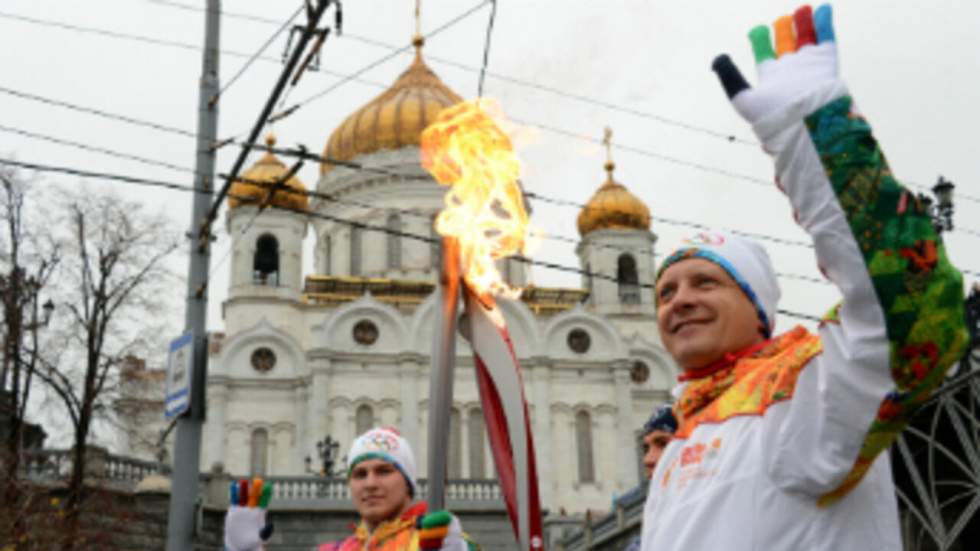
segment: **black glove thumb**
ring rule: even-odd
[[[271,536],[274,530],[274,525],[272,522],[268,522],[265,527],[262,528],[259,533],[260,538],[264,541],[267,541]]]
[[[727,96],[730,100],[739,93],[750,87],[738,68],[727,54],[721,54],[715,58],[712,64],[712,70],[716,73]]]

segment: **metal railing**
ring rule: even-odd
[[[919,412],[891,450],[903,527],[906,551],[955,551],[968,548],[964,544],[980,536],[980,442],[980,370],[969,371],[947,381],[943,387]]]
[[[630,536],[639,534],[639,528],[641,524],[648,483],[644,481],[614,502],[614,511],[594,521],[588,517],[583,521],[581,528],[558,540],[558,548],[564,551],[582,551],[601,547],[611,540],[625,539]]]
[[[269,476],[264,479],[273,483],[274,497],[276,501],[336,500],[341,501],[350,500],[350,491],[346,480],[341,478],[327,478],[307,476]],[[498,480],[492,479],[455,479],[448,481],[446,488],[447,499],[451,501],[494,502],[503,500]],[[428,481],[421,478],[418,482],[419,488],[419,499],[426,499],[428,492]]]
[[[100,448],[94,446],[87,449],[86,460],[89,465],[86,471],[86,476],[97,479],[135,485],[149,475],[166,471],[166,466],[160,463],[107,453]],[[21,476],[28,480],[53,482],[66,479],[70,476],[74,459],[72,450],[64,449],[50,449],[25,452],[20,463]]]
[[[166,473],[169,467],[160,463],[106,453],[94,447],[88,451],[87,458],[88,465],[86,476],[130,490],[134,489],[139,482],[151,474]],[[301,475],[297,476],[267,476],[266,480],[273,483],[274,499],[278,502],[299,502],[321,500],[350,501],[350,490],[344,478],[329,478]],[[71,450],[52,449],[27,452],[21,462],[21,477],[34,481],[55,482],[67,480],[71,473],[73,459]],[[446,489],[448,500],[457,502],[502,503],[502,495],[497,479],[455,479],[448,481]],[[427,479],[419,479],[419,499],[426,499],[428,488]],[[212,473],[201,473],[201,481],[205,484],[211,477]],[[231,479],[240,478],[234,475]]]
[[[159,463],[110,454],[106,456],[105,469],[105,478],[109,479],[137,484],[147,476],[151,474],[156,474],[166,471],[166,466]]]

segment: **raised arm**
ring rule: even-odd
[[[779,485],[818,496],[823,505],[842,497],[861,480],[879,453],[890,445],[963,351],[967,338],[964,322],[962,279],[950,262],[923,204],[894,178],[867,122],[862,118],[838,73],[838,57],[829,4],[811,13],[808,5],[775,21],[775,49],[767,26],[760,26],[749,32],[759,74],[759,86],[751,88],[727,56],[716,58],[714,67],[735,108],[751,125],[775,161],[777,185],[787,194],[800,224],[812,235],[820,269],[841,291],[844,301],[829,313],[820,328],[823,351],[800,376],[789,410],[775,441],[769,471]]]

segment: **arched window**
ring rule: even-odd
[[[387,218],[386,227],[389,233],[387,233],[387,267],[390,269],[400,268],[402,264],[402,259],[401,238],[399,234],[402,230],[402,225],[401,220],[398,214],[392,214]]]
[[[355,416],[355,430],[357,435],[361,435],[374,427],[374,415],[371,406],[364,404],[357,408]]]
[[[578,457],[578,477],[580,483],[591,483],[595,481],[594,472],[592,430],[591,415],[585,411],[581,411],[576,414],[575,419],[576,440]]]
[[[269,234],[264,234],[258,238],[253,263],[253,280],[255,284],[262,285],[278,286],[279,282],[279,252],[278,243],[275,237]]]
[[[361,275],[361,228],[354,226],[352,226],[350,230],[350,275],[355,276]]]
[[[485,435],[483,414],[481,408],[470,409],[468,420],[469,468],[469,478],[476,479],[481,479],[486,478],[485,465],[485,452],[484,441]]]
[[[436,221],[437,215],[433,215],[431,218],[430,229],[429,235],[431,239],[430,244],[430,266],[439,270],[441,259],[441,246],[440,248],[441,239],[436,229]]]
[[[267,474],[268,448],[268,434],[267,430],[262,428],[253,430],[251,437],[250,448],[250,476],[262,477]]]
[[[323,237],[323,248],[324,260],[323,264],[324,268],[324,273],[328,275],[332,274],[332,261],[331,254],[332,256],[331,238],[330,234]]]
[[[639,283],[638,279],[636,261],[632,255],[625,253],[619,256],[617,263],[617,276],[619,295],[620,301],[625,304],[636,304],[640,303]]]
[[[461,415],[459,409],[453,408],[450,415],[449,454],[448,452],[447,474],[449,479],[458,479],[462,478],[462,438]]]

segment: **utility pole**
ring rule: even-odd
[[[213,146],[217,139],[218,102],[214,100],[219,91],[219,64],[220,0],[207,0],[202,72],[199,84],[199,99],[196,150],[196,165],[189,236],[191,242],[186,301],[185,330],[193,334],[193,376],[189,411],[178,418],[173,467],[167,531],[166,551],[187,551],[192,550],[197,502],[201,439],[204,416],[204,405],[206,377],[206,318],[211,236],[210,232],[211,224],[203,224],[211,208],[214,184],[216,150]]]

